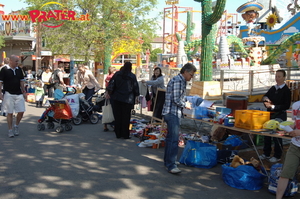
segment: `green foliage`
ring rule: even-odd
[[[107,45],[111,45],[120,38],[124,39],[125,38],[138,40],[142,38],[146,40],[151,40],[153,30],[157,27],[154,19],[146,19],[145,16],[157,5],[157,0],[73,0],[69,1],[61,0],[54,1],[63,4],[68,10],[72,10],[79,14],[84,14],[85,11],[89,16],[90,21],[64,21],[63,25],[57,28],[48,28],[43,26],[42,31],[42,36],[46,39],[48,48],[56,54],[66,53],[71,54],[76,58],[83,58],[86,60],[93,59],[100,50],[103,51]],[[43,4],[49,2],[48,0],[26,0],[24,1],[31,6],[27,10],[39,9]],[[62,10],[60,6],[51,4],[43,7],[43,11],[54,8]],[[49,23],[55,24],[59,22],[53,20]]]
[[[4,37],[0,35],[0,48],[4,47],[5,45]]]
[[[162,53],[162,49],[158,48],[157,48],[151,51],[150,59],[150,62],[157,62],[157,55],[158,53]]]

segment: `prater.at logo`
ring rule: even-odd
[[[75,11],[69,10],[64,10],[66,9],[60,10],[56,10],[42,11],[42,8],[48,5],[52,4],[56,4],[64,8],[63,4],[56,2],[50,2],[43,4],[40,8],[40,10],[33,10],[29,11],[29,13],[31,20],[33,23],[38,22],[46,22],[52,19],[56,20],[57,21],[67,21],[65,20],[74,21],[89,21],[89,14],[81,15],[79,16],[81,17],[76,17],[77,13]],[[61,26],[65,23],[63,22],[57,25],[51,25],[44,23],[42,23],[42,25],[50,28],[56,28]]]

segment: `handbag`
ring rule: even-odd
[[[103,107],[102,105],[102,124],[109,123],[113,122],[114,121],[114,117],[113,112],[109,99],[106,99],[104,105]]]
[[[188,166],[193,166],[199,168],[211,168],[216,165],[217,165],[217,150],[216,146],[205,143],[193,141],[194,140],[188,140],[181,157],[179,161],[179,162]]]
[[[107,85],[106,89],[109,95],[111,95],[113,93],[115,85],[115,83],[114,79],[111,79],[109,82],[108,87]]]

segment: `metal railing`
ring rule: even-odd
[[[219,81],[220,83],[222,93],[227,92],[234,92],[245,93],[245,95],[252,95],[258,93],[266,92],[271,86],[276,84],[275,77],[275,73],[280,67],[274,67],[270,66],[269,68],[261,69],[252,69],[226,70],[213,70],[213,81]],[[161,67],[163,73],[165,77],[165,84],[167,84],[172,78],[180,73],[181,68],[177,68]],[[286,80],[291,80],[300,81],[300,70],[297,68],[283,68],[287,74]],[[148,71],[149,75],[142,75],[141,79],[146,79],[143,77],[151,78],[153,74],[153,67],[149,67]],[[189,83],[189,86],[191,86],[193,81],[199,81],[200,77],[200,73],[196,72],[193,78]],[[144,74],[147,72],[142,70],[140,74]]]

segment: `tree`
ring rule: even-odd
[[[156,20],[145,18],[149,13],[157,4],[157,0],[74,0],[68,1],[64,0],[62,3],[66,9],[75,11],[84,15],[88,14],[90,20],[75,21],[65,20],[63,25],[57,28],[48,28],[44,27],[42,31],[43,36],[47,41],[47,45],[55,54],[64,53],[68,53],[77,58],[83,58],[87,61],[96,57],[102,57],[95,55],[99,52],[98,49],[102,49],[106,55],[106,61],[104,64],[106,73],[110,63],[109,55],[111,54],[114,42],[120,39],[136,40],[142,38],[151,39],[152,33],[156,26]],[[49,0],[24,0],[27,4],[31,5],[28,10],[39,9]],[[56,4],[52,4],[42,7],[42,9],[47,11],[55,9],[59,9],[62,10],[61,6]],[[63,22],[53,20],[44,23],[50,23],[55,24]]]
[[[150,61],[153,62],[157,62],[157,55],[158,53],[162,53],[162,49],[158,48],[157,48],[153,50],[152,50],[150,54],[151,54],[150,57]]]

